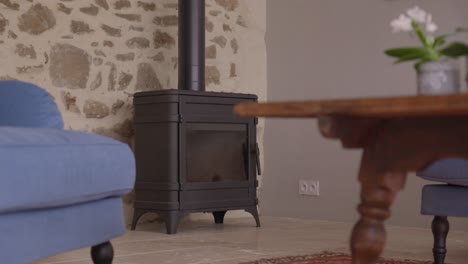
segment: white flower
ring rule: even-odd
[[[391,22],[391,27],[392,27],[394,32],[410,32],[413,30],[412,25],[412,19],[409,17],[403,14],[401,14],[399,18]]]
[[[426,21],[426,31],[430,33],[432,33],[438,30],[438,26],[432,21],[432,15],[430,14],[428,14]]]
[[[408,10],[407,9],[407,13],[410,18],[416,22],[420,24],[423,24],[427,22],[428,15],[431,16],[427,12],[417,6],[416,6],[412,8]]]
[[[431,22],[427,24],[426,27],[426,31],[430,33],[432,33],[438,30],[438,26],[435,23]]]

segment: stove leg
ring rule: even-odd
[[[134,213],[132,223],[131,225],[131,229],[133,232],[136,228],[136,226],[138,222],[139,218],[141,218],[146,212],[146,211],[139,209],[134,209]]]
[[[224,219],[225,215],[227,212],[228,211],[215,211],[217,212],[213,212],[214,219],[216,224],[222,224],[224,223]]]
[[[172,234],[176,234],[177,232],[179,221],[181,217],[180,216],[178,211],[167,211],[163,212],[158,212],[158,214],[166,224],[166,228],[167,234],[171,235]]]
[[[245,210],[245,211],[251,214],[252,214],[255,219],[257,227],[261,227],[261,225],[258,212],[257,206],[252,206],[254,207],[250,207],[246,209]]]

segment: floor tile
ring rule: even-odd
[[[262,217],[262,228],[256,228],[253,220],[249,218],[227,219],[225,225],[215,225],[210,221],[205,220],[185,221],[181,226],[177,235],[166,235],[164,226],[160,223],[152,223],[139,226],[137,231],[129,231],[123,236],[112,241],[116,252],[114,264],[236,264],[253,260],[265,258],[311,254],[319,253],[326,250],[337,252],[349,253],[348,245],[349,235],[353,225],[344,223],[306,220],[288,218]],[[428,229],[387,227],[388,240],[384,256],[390,258],[424,260],[432,260],[432,232]],[[452,231],[449,235],[447,261],[453,264],[464,263],[468,256],[468,233]],[[35,264],[90,264],[89,249],[83,249],[51,257]]]

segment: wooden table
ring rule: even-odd
[[[361,186],[361,203],[358,208],[361,217],[353,230],[351,237],[351,247],[354,264],[364,264],[375,263],[384,248],[386,237],[384,222],[391,214],[390,209],[398,192],[403,188],[408,172],[420,171],[436,160],[447,158],[468,158],[468,95],[452,95],[450,96],[430,96],[343,100],[314,101],[259,104],[243,104],[236,106],[235,113],[241,116],[278,117],[287,118],[317,118],[321,134],[326,137],[341,140],[343,148],[356,148],[364,150],[359,173],[359,179]]]

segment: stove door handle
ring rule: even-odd
[[[256,163],[257,171],[258,175],[262,175],[262,172],[260,160],[260,150],[258,144],[259,143],[254,144],[256,145],[255,154],[256,159]]]

